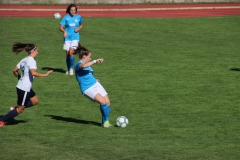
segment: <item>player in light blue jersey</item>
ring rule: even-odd
[[[82,29],[83,25],[83,19],[80,14],[76,14],[77,12],[77,7],[75,4],[71,4],[67,7],[66,12],[67,14],[61,19],[59,30],[64,33],[64,44],[63,48],[66,52],[66,60],[67,70],[66,74],[68,75],[72,75],[74,74],[73,70],[74,60],[74,55],[73,55],[69,52],[71,48],[77,49],[75,48],[77,47],[80,40],[80,36],[79,31]]]
[[[74,55],[78,54],[79,56],[79,60],[76,64],[75,66],[75,70],[76,78],[79,84],[81,92],[83,93],[83,95],[90,99],[99,103],[100,105],[100,109],[102,116],[102,124],[104,128],[109,128],[111,125],[109,121],[110,105],[110,100],[106,91],[96,78],[95,78],[93,74],[93,70],[91,66],[96,63],[103,63],[104,59],[103,60],[102,58],[91,61],[92,52],[87,49],[79,44],[77,48],[74,50],[73,48],[71,51]]]
[[[0,127],[4,127],[5,125],[5,121],[6,121],[13,118],[17,116],[24,111],[25,108],[30,107],[37,104],[38,102],[38,98],[36,94],[32,89],[32,84],[35,76],[36,77],[45,77],[49,75],[49,74],[53,72],[53,70],[48,71],[44,74],[37,72],[37,64],[35,60],[38,54],[38,48],[35,44],[23,43],[14,43],[13,46],[12,51],[18,54],[20,51],[25,50],[28,54],[28,56],[21,60],[13,69],[13,74],[19,79],[16,88],[18,97],[17,100],[18,107],[14,108],[4,116],[0,118]],[[20,76],[19,70],[21,69],[22,73]]]

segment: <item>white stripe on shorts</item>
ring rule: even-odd
[[[25,91],[24,94],[23,101],[22,99],[22,104],[20,105],[24,106],[26,99],[27,93],[29,93]]]

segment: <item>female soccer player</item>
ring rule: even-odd
[[[64,33],[64,44],[63,48],[66,52],[66,60],[67,70],[66,74],[68,75],[72,75],[74,74],[73,70],[74,60],[74,55],[73,55],[69,52],[71,48],[77,49],[76,48],[80,40],[80,36],[79,31],[82,29],[83,25],[83,20],[81,16],[77,14],[77,7],[75,4],[71,4],[67,7],[66,12],[67,14],[63,17],[60,23],[60,27],[59,30]]]
[[[96,63],[103,63],[104,59],[102,59],[102,58],[91,61],[91,57],[92,55],[91,51],[87,49],[79,44],[77,48],[75,50],[73,49],[71,50],[75,56],[77,53],[79,56],[79,62],[77,62],[75,66],[75,70],[76,78],[79,84],[81,92],[87,97],[94,101],[97,101],[100,105],[100,109],[102,116],[102,124],[104,128],[108,128],[112,125],[109,122],[110,105],[110,101],[108,95],[106,91],[96,78],[95,78],[93,74],[93,70],[91,66]]]
[[[33,90],[32,89],[31,90],[34,77],[45,77],[49,75],[49,74],[53,72],[53,70],[48,71],[44,74],[39,73],[35,70],[37,70],[37,65],[35,59],[37,57],[38,53],[38,48],[35,44],[15,43],[13,45],[12,51],[16,53],[17,54],[23,50],[25,49],[25,50],[28,54],[28,56],[21,60],[13,69],[13,74],[19,79],[16,87],[17,91],[18,98],[17,103],[18,105],[16,109],[13,109],[8,113],[4,116],[0,118],[0,127],[4,127],[5,125],[5,121],[6,121],[15,117],[19,114],[23,112],[26,107],[29,107],[37,104],[38,102],[38,98]],[[19,70],[21,69],[22,73],[20,76]]]

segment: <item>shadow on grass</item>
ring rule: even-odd
[[[240,71],[240,68],[232,68],[229,70],[234,71]]]
[[[92,121],[81,120],[73,118],[64,117],[60,116],[48,115],[44,115],[47,117],[51,117],[51,119],[62,121],[68,122],[79,123],[84,124],[88,124],[92,125],[101,126],[101,123],[96,122]]]
[[[43,67],[42,66],[42,70],[53,70],[53,72],[66,73],[66,70],[59,68]]]
[[[20,123],[25,123],[28,121],[24,120],[20,120],[10,119],[5,122],[7,126],[8,125],[16,125]]]

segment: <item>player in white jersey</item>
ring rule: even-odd
[[[67,7],[66,12],[67,14],[61,19],[59,30],[64,33],[64,42],[63,49],[65,50],[66,54],[66,60],[67,70],[66,74],[69,75],[73,75],[74,55],[73,55],[69,52],[71,48],[77,49],[76,48],[80,40],[80,36],[79,31],[82,29],[83,25],[83,20],[81,15],[77,14],[77,7],[75,4],[71,4]]]
[[[54,70],[50,70],[43,74],[37,72],[37,65],[35,59],[37,57],[38,53],[38,48],[35,44],[23,43],[14,43],[13,46],[12,51],[17,54],[23,50],[25,49],[25,50],[28,54],[28,56],[20,61],[14,68],[13,70],[13,74],[19,79],[16,87],[17,91],[18,98],[17,103],[18,104],[16,108],[14,108],[4,116],[0,118],[0,127],[6,126],[5,125],[5,121],[6,121],[15,117],[19,114],[23,112],[25,108],[35,105],[38,103],[38,98],[34,91],[32,89],[32,85],[34,77],[45,77],[49,75]],[[19,72],[17,71],[21,70],[21,76]]]
[[[93,70],[91,66],[96,63],[103,63],[104,59],[102,59],[102,58],[91,61],[91,57],[92,55],[91,51],[87,49],[79,44],[77,48],[74,50],[75,49],[70,50],[75,54],[73,55],[78,54],[79,56],[79,60],[76,64],[75,66],[75,70],[76,78],[79,84],[81,92],[88,98],[99,103],[100,105],[100,109],[102,116],[102,126],[105,128],[109,128],[111,125],[109,121],[110,105],[110,100],[106,91],[96,78],[95,78],[93,74]]]

